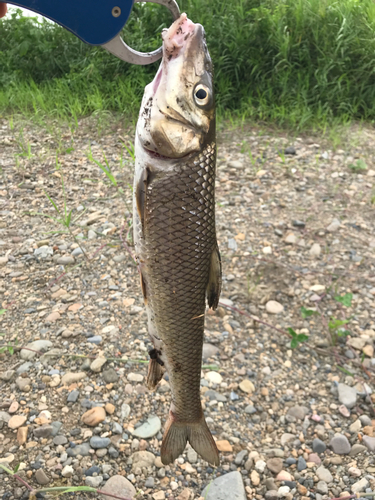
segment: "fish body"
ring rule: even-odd
[[[221,265],[215,230],[215,166],[216,162],[215,119],[211,60],[205,42],[203,27],[188,20],[185,13],[171,27],[163,32],[163,61],[153,81],[145,89],[136,132],[136,165],[134,183],[134,234],[136,258],[140,274],[141,285],[148,316],[148,329],[153,345],[147,381],[149,388],[154,389],[167,369],[172,393],[172,402],[162,442],[161,458],[164,465],[172,462],[184,451],[187,441],[209,463],[219,465],[219,458],[217,448],[205,421],[200,400],[200,384],[206,300],[210,307],[217,308],[221,285]]]

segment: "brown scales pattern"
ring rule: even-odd
[[[195,422],[202,416],[200,397],[200,379],[204,328],[205,296],[209,273],[210,256],[216,247],[214,186],[215,182],[215,144],[210,144],[200,153],[188,160],[186,164],[177,163],[173,172],[156,174],[146,192],[145,220],[144,225],[144,240],[141,257],[145,265],[145,270],[148,304],[151,309],[158,336],[163,342],[163,352],[167,359],[176,419],[182,422]]]

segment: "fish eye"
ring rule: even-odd
[[[210,99],[210,92],[207,86],[200,84],[195,87],[194,94],[194,96],[196,104],[200,106],[204,106],[208,104]]]

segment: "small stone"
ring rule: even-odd
[[[216,441],[216,445],[219,451],[222,452],[232,452],[233,450],[232,445],[226,440],[218,440],[220,441]]]
[[[8,423],[11,418],[11,415],[8,413],[4,411],[0,411],[0,422],[3,422]]]
[[[76,373],[70,372],[65,373],[61,379],[61,381],[62,385],[66,385],[68,386],[81,380],[87,377],[87,374],[84,372],[78,372]]]
[[[15,415],[11,417],[8,422],[8,427],[11,429],[17,429],[23,425],[26,421],[26,416],[20,415]]]
[[[292,477],[291,474],[284,470],[283,470],[279,472],[276,478],[277,481],[292,481]]]
[[[25,392],[29,392],[31,389],[31,379],[29,378],[18,377],[16,380],[16,384],[20,391]]]
[[[310,252],[309,250],[310,255],[314,257],[318,257],[321,253],[321,248],[320,244],[316,243],[314,243],[310,249]]]
[[[363,443],[369,451],[374,452],[375,450],[375,437],[371,437],[366,435],[364,435],[362,441]]]
[[[313,441],[312,446],[314,452],[317,453],[324,453],[326,449],[326,445],[324,442],[317,438],[316,437]]]
[[[138,438],[146,439],[154,436],[160,431],[161,427],[161,422],[159,417],[155,415],[150,415],[146,422],[132,432],[133,436],[140,437]]]
[[[127,379],[132,382],[142,382],[144,377],[143,376],[142,374],[133,373],[129,373],[127,376]]]
[[[266,303],[266,311],[271,314],[278,314],[284,311],[284,306],[278,302],[273,300],[271,300]]]
[[[208,343],[204,343],[203,346],[203,359],[207,359],[216,356],[219,351],[218,347]]]
[[[351,448],[350,444],[348,440],[344,435],[340,434],[336,434],[332,439],[330,443],[330,445],[334,453],[339,454],[337,455],[349,454]],[[371,438],[374,439],[375,442],[375,438]]]
[[[154,478],[152,477],[150,477],[146,479],[145,483],[145,487],[148,488],[154,488],[155,482]]]
[[[246,500],[246,494],[241,474],[237,471],[222,475],[216,478],[206,486],[206,488],[202,491],[201,496],[206,500],[228,500],[228,498],[238,500]],[[230,492],[230,497],[228,497],[228,492]]]
[[[362,471],[359,469],[355,467],[350,467],[348,470],[349,474],[353,477],[357,477],[357,478],[361,476],[362,475]]]
[[[26,426],[24,427],[19,427],[17,431],[17,441],[20,446],[26,443],[28,432],[28,427]]]
[[[363,445],[359,444],[354,444],[351,449],[351,450],[349,454],[350,456],[354,456],[358,454],[363,453],[365,450],[366,452],[367,447]]]
[[[139,468],[146,467],[152,467],[154,464],[155,460],[155,456],[153,453],[146,451],[137,451],[139,452],[135,452],[132,456],[132,469],[134,470],[139,467]]]
[[[35,474],[36,481],[41,485],[45,485],[49,483],[50,481],[43,469],[38,469]]]
[[[255,468],[258,472],[263,473],[264,473],[266,466],[266,462],[263,460],[257,460],[255,463]]]
[[[91,476],[86,477],[85,482],[86,485],[93,488],[98,488],[99,486],[103,481],[103,477],[100,475],[95,477],[89,477]]]
[[[114,405],[110,403],[106,403],[105,407],[105,411],[110,415],[114,414],[115,410],[115,406]]]
[[[340,221],[337,219],[333,219],[333,221],[327,226],[326,230],[329,232],[336,232],[339,228],[341,225]]]
[[[76,447],[67,449],[67,453],[69,457],[75,457],[79,455],[84,456],[88,456],[90,453],[90,444],[88,443],[83,443],[81,444],[76,446]]]
[[[352,433],[358,433],[362,426],[361,421],[358,419],[357,419],[350,425],[349,430]]]
[[[97,425],[101,422],[105,420],[106,416],[106,414],[104,408],[100,407],[94,407],[86,412],[82,415],[81,420],[84,424],[91,426],[95,426]]]
[[[359,418],[363,426],[371,426],[372,424],[372,422],[370,418],[366,415],[361,415]]]
[[[245,449],[245,450],[240,451],[236,456],[234,462],[237,465],[241,465],[241,464],[248,454],[248,450]]]
[[[306,469],[307,467],[307,465],[305,459],[301,456],[298,457],[297,466],[297,470],[300,472]]]
[[[328,493],[328,488],[327,483],[323,481],[319,481],[317,484],[316,489],[317,492],[323,495],[329,494]]]
[[[152,496],[153,500],[165,500],[165,495],[164,491],[157,491],[159,492],[155,492]]]
[[[11,414],[16,413],[19,407],[19,403],[16,401],[12,401],[12,402],[8,410],[9,413]],[[1,422],[1,418],[0,416],[0,420]]]
[[[52,426],[48,424],[44,424],[39,427],[36,427],[33,432],[34,436],[37,438],[47,438],[51,436],[52,434],[53,428]]]
[[[65,265],[74,264],[75,260],[73,256],[63,256],[61,257],[60,257],[56,260],[57,264],[61,265]]]
[[[361,480],[355,483],[351,486],[351,489],[352,493],[357,493],[365,490],[369,486],[369,482],[366,478],[362,478]]]
[[[60,446],[64,445],[68,443],[68,440],[66,436],[60,435],[58,435],[53,438],[53,442],[56,446]]]
[[[93,436],[90,440],[90,446],[94,449],[100,449],[108,447],[111,443],[111,441],[110,439],[106,437],[104,438],[97,436]]]
[[[102,376],[104,380],[107,384],[111,383],[115,383],[118,381],[119,377],[119,376],[115,369],[111,368],[107,369],[102,372]]]
[[[196,451],[192,448],[190,447],[187,451],[187,458],[190,464],[193,464],[197,462],[198,460],[198,455]]]
[[[272,458],[266,461],[268,462],[266,463],[267,467],[273,474],[277,474],[282,470],[283,466],[283,460],[280,458]]]
[[[80,393],[79,392],[78,390],[74,390],[69,393],[67,398],[67,402],[73,402],[73,403],[77,401]]]
[[[324,481],[327,483],[331,483],[333,480],[333,478],[329,470],[324,467],[325,466],[321,466],[317,469],[316,473],[319,479],[319,480]]]
[[[289,155],[296,155],[296,150],[294,146],[289,146],[284,149],[284,154]]]
[[[286,485],[287,486],[280,486],[278,490],[278,497],[282,497],[280,498],[286,497],[289,493],[290,491],[290,487]]]
[[[321,460],[319,456],[315,453],[310,453],[308,458],[308,462],[313,463],[317,465],[319,465],[321,464]]]
[[[255,470],[253,470],[250,475],[251,482],[253,486],[258,486],[260,483],[260,478],[259,473]]]
[[[289,233],[285,238],[284,242],[290,245],[294,245],[297,241],[297,236],[292,233]]]
[[[308,413],[310,411],[305,407],[299,406],[295,406],[288,409],[287,415],[289,415],[296,418],[296,419],[303,420]]]
[[[98,373],[100,372],[102,367],[107,361],[107,359],[102,357],[98,357],[91,363],[90,367],[91,371]]]
[[[293,434],[289,433],[285,433],[281,436],[281,440],[280,441],[282,446],[284,446],[288,443],[295,440],[296,438],[297,437]]]
[[[222,383],[222,377],[218,372],[214,371],[209,371],[211,372],[206,373],[204,377],[205,379],[206,380],[214,384],[218,385]]]
[[[277,500],[278,498],[278,491],[276,490],[267,490],[265,494],[265,500]]]
[[[26,345],[27,351],[25,348],[20,350],[20,355],[21,359],[28,361],[32,359],[37,356],[37,352],[33,352],[35,351],[39,351],[44,352],[48,350],[53,345],[51,341],[47,340],[37,340]],[[28,349],[32,349],[33,350],[28,350]]]
[[[99,345],[102,341],[102,336],[98,335],[94,336],[87,338],[87,342],[92,343],[96,345]]]
[[[339,382],[338,387],[338,395],[340,403],[344,405],[349,409],[354,407],[356,403],[357,396],[357,392],[356,389],[345,384]]]
[[[350,416],[350,412],[346,406],[344,405],[340,405],[339,410],[340,414],[344,416],[345,418],[349,418]]]
[[[367,356],[371,358],[373,357],[374,351],[374,347],[371,345],[366,345],[363,349],[363,353]]]
[[[248,379],[244,379],[239,385],[240,389],[244,392],[249,394],[254,392],[255,390],[254,384],[249,380]]]

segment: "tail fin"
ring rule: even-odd
[[[163,438],[161,449],[161,460],[164,465],[172,463],[178,456],[182,454],[188,441],[195,451],[206,461],[213,465],[218,466],[220,462],[218,450],[214,440],[203,416],[199,422],[195,423],[176,422],[170,413]]]

